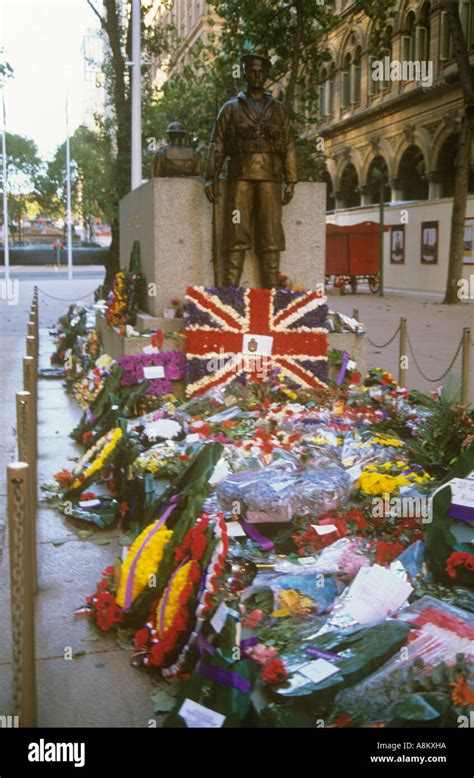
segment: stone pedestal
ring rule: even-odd
[[[148,285],[145,308],[147,313],[161,319],[166,308],[170,308],[172,298],[184,299],[186,285],[212,286],[214,282],[212,259],[212,207],[205,198],[202,178],[155,178],[129,193],[120,203],[120,262],[122,267],[127,268],[134,239],[140,242],[142,268]],[[306,182],[297,184],[292,202],[282,210],[287,247],[281,258],[281,272],[289,276],[294,283],[305,288],[313,288],[324,280],[325,248],[325,184]],[[242,286],[255,287],[261,286],[257,261],[253,252],[248,252],[242,282]],[[217,234],[220,234],[226,183],[221,181],[219,206],[217,210]],[[222,278],[222,267],[219,271],[219,284]]]

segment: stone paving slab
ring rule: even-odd
[[[154,718],[153,704],[149,696],[153,693],[153,685],[150,677],[129,665],[127,653],[120,649],[103,653],[95,653],[79,657],[71,661],[60,659],[38,660],[37,665],[37,684],[39,692],[38,707],[38,725],[44,727],[148,727],[150,719]]]

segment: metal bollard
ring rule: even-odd
[[[352,317],[358,321],[360,320],[359,315],[359,309],[357,308],[353,308]]]
[[[470,360],[471,334],[470,328],[464,328],[463,331],[462,356],[462,390],[461,402],[467,407],[469,403],[469,398]]]
[[[36,350],[35,356],[37,360],[38,358],[38,340],[36,336],[36,326],[34,321],[30,319],[27,326],[28,328],[28,336],[30,336],[34,338],[35,346],[35,352]]]
[[[406,388],[406,367],[402,367],[407,356],[407,321],[405,317],[400,317],[400,329],[399,352],[399,376],[398,383],[400,387]]]
[[[38,415],[37,411],[38,393],[37,374],[35,370],[35,358],[26,355],[23,359],[23,390],[30,393],[32,398],[32,405],[34,413],[34,432],[35,454],[36,459],[38,454],[37,441],[37,431]]]
[[[32,310],[30,311],[29,318],[29,322],[33,322],[35,330],[33,334],[37,339],[39,344],[39,335],[38,337],[39,327],[38,314],[37,310]]]
[[[27,335],[26,340],[26,347],[27,355],[32,357],[35,358],[35,362],[37,362],[36,357],[36,340],[35,336]]]
[[[21,727],[36,727],[36,692],[34,604],[33,597],[31,546],[30,540],[32,530],[31,526],[32,510],[30,499],[29,466],[24,462],[15,462],[7,465],[9,538],[12,630],[13,655],[12,669],[13,703],[14,715],[19,715]]]
[[[29,466],[29,475],[31,514],[31,541],[32,579],[33,593],[37,592],[36,538],[37,483],[37,442],[35,418],[34,399],[33,395],[26,391],[16,392],[16,406],[18,453],[19,461],[26,462]]]

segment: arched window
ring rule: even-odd
[[[390,89],[391,84],[390,80],[379,80],[374,79],[374,63],[380,61],[380,58],[375,56],[370,56],[368,62],[368,92],[369,96],[374,96],[380,92]],[[384,67],[383,70],[384,74],[390,70],[385,67],[385,59],[388,59],[389,65],[392,60],[392,44],[393,30],[392,26],[388,26],[385,31],[382,38],[382,55]]]
[[[329,86],[328,73],[325,67],[321,72],[320,76],[319,93],[319,117],[323,118],[329,115],[329,107],[328,92]]]
[[[329,115],[334,117],[335,105],[336,77],[335,72],[335,65],[333,62],[330,66],[329,71],[328,88],[329,92],[328,99]]]
[[[402,62],[413,62],[416,58],[416,37],[415,14],[412,10],[407,15],[403,28],[401,40],[401,56]]]
[[[355,105],[360,104],[361,94],[361,47],[357,46],[351,68],[352,71],[351,76],[351,103]]]
[[[428,183],[425,177],[425,162],[422,150],[416,144],[412,144],[405,149],[399,164],[398,177],[400,180],[404,200],[424,200],[428,198]]]
[[[342,207],[350,208],[351,207],[356,207],[360,205],[359,181],[356,169],[352,163],[348,163],[345,167],[342,174],[340,184],[340,192],[339,194]]]
[[[352,74],[351,70],[352,60],[351,54],[347,53],[344,59],[343,68],[341,74],[341,107],[345,109],[349,108],[351,103],[351,96],[352,90],[351,86]]]
[[[430,57],[430,19],[431,5],[427,2],[422,7],[419,18],[419,23],[416,29],[416,59],[419,61],[428,61]]]
[[[367,182],[369,198],[371,204],[380,203],[380,176],[382,176],[384,187],[384,202],[390,202],[391,198],[391,190],[388,184],[388,169],[387,164],[383,156],[377,155],[370,164],[367,176]]]

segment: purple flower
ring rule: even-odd
[[[184,354],[180,351],[173,351],[169,352],[162,352],[155,354],[138,354],[127,356],[121,356],[117,359],[122,372],[120,382],[122,386],[132,386],[144,380],[144,368],[150,366],[163,366],[165,377],[163,378],[149,380],[148,394],[157,396],[170,393],[172,389],[171,381],[179,379],[184,377],[184,371],[185,359]]]

